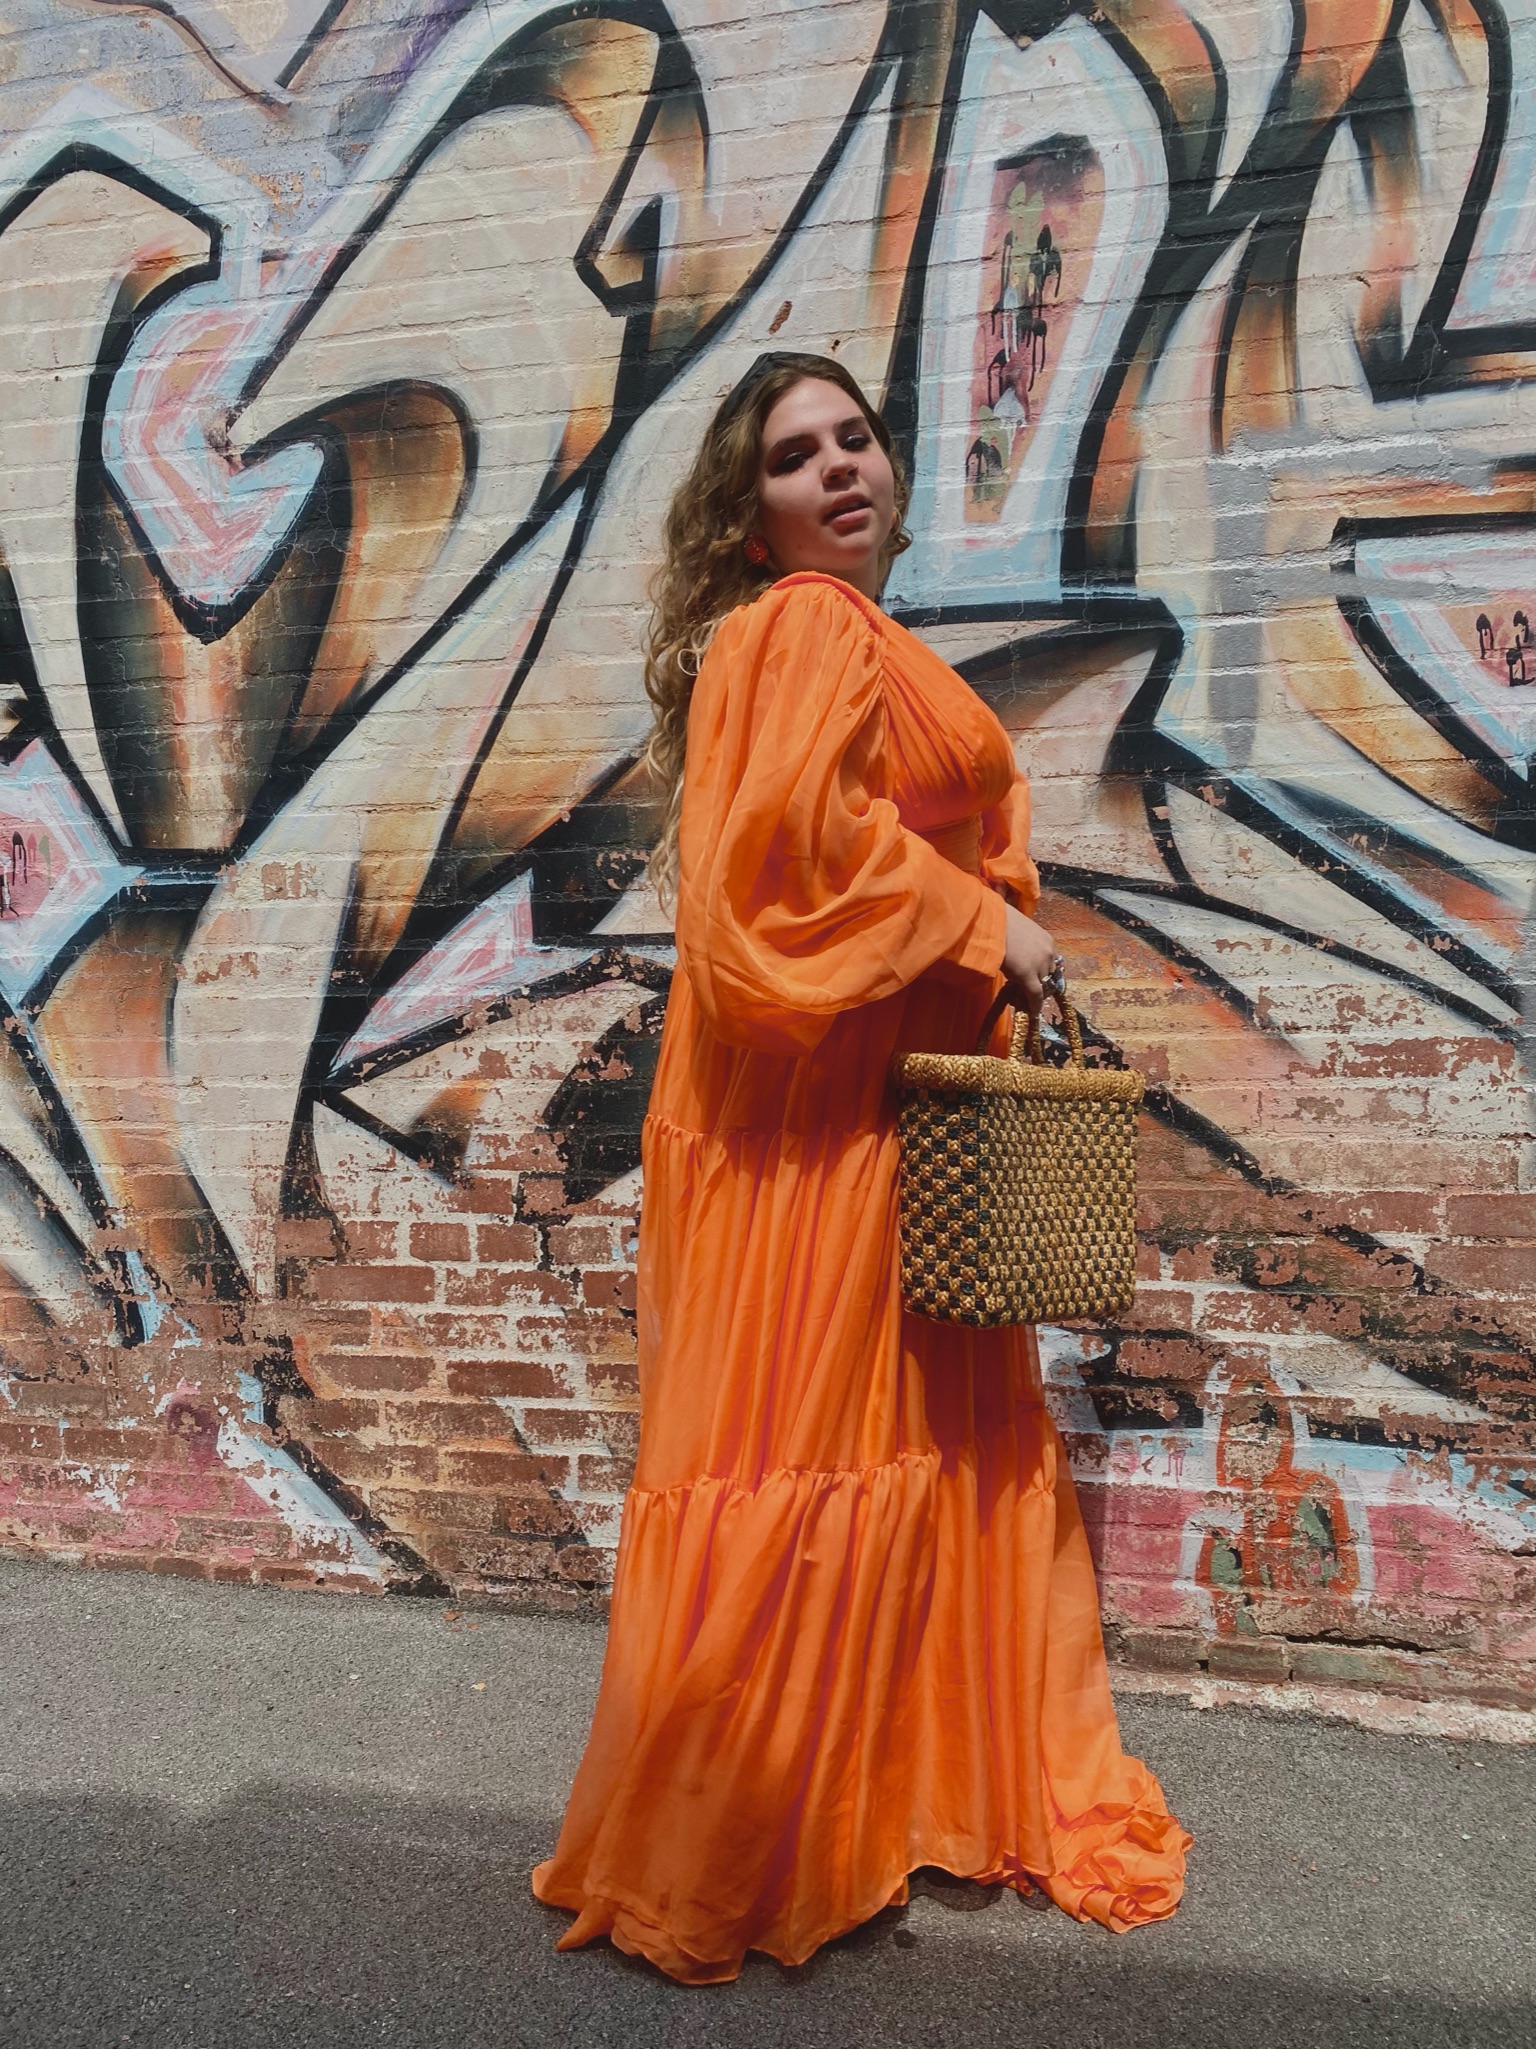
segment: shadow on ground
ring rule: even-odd
[[[1536,1993],[1536,1886],[1528,1843],[1530,1753],[1127,1701],[1126,1737],[1155,1767],[1198,1842],[1186,1907],[1171,1923],[1118,1939],[982,1889],[919,1881],[914,1898],[792,1972],[755,1957],[735,1986],[683,1991],[605,1947],[561,1957],[551,1947],[566,1920],[528,1895],[527,1870],[550,1847],[595,1683],[603,1639],[591,1626],[513,1618],[447,1619],[441,1606],[270,1594],[0,1567],[0,2039],[7,2048],[338,2049],[496,2046],[871,2049],[1132,2049],[1351,2049],[1351,2044],[1529,2049]]]

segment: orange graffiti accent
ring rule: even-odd
[[[1335,606],[1280,610],[1266,625],[1266,637],[1288,685],[1299,701],[1369,760],[1433,804],[1489,833],[1495,827],[1503,804],[1499,792],[1456,747],[1398,695],[1360,649],[1351,645]]]
[[[1176,126],[1170,141],[1170,173],[1176,178],[1190,179],[1199,175],[1218,122],[1222,104],[1210,42],[1187,13],[1172,0],[1103,0],[1099,13],[1131,50],[1139,71],[1154,79]]]
[[[380,643],[390,638],[443,547],[461,507],[466,477],[465,435],[459,419],[439,394],[418,389],[388,391],[329,413],[326,423],[344,442],[351,503],[345,556],[335,579],[335,595],[318,650],[295,711],[290,752],[318,740],[330,718],[376,682],[389,661],[380,658]]]
[[[1358,1557],[1340,1490],[1326,1475],[1296,1466],[1290,1402],[1262,1368],[1246,1368],[1234,1379],[1223,1406],[1216,1450],[1216,1480],[1241,1512],[1237,1528],[1209,1530],[1201,1547],[1195,1579],[1210,1592],[1216,1630],[1223,1636],[1259,1633],[1261,1625],[1253,1610],[1261,1601],[1350,1596],[1361,1584]]]
[[[1304,0],[1302,39],[1285,111],[1289,120],[1318,127],[1333,119],[1350,99],[1373,64],[1398,12],[1396,0]]]

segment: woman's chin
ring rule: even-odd
[[[809,546],[799,553],[794,565],[795,570],[830,575],[857,587],[873,589],[877,581],[878,549],[870,547],[862,535],[840,542],[836,536],[820,537],[820,545]]]

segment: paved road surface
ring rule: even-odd
[[[734,1987],[684,1991],[605,1947],[557,1957],[550,1947],[565,1920],[531,1901],[525,1873],[550,1847],[596,1682],[603,1637],[590,1623],[446,1614],[443,1604],[234,1589],[0,1560],[0,2043],[7,2049],[365,2049],[546,2049],[930,2049],[1354,2049],[1354,2045],[1531,2049],[1536,2042],[1536,1760],[1530,1751],[1363,1733],[1347,1727],[1129,1699],[1122,1721],[1198,1839],[1189,1895],[1174,1922],[1120,1939],[970,1888],[922,1895],[792,1972],[754,1957]]]

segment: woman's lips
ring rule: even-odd
[[[839,533],[854,531],[872,511],[871,502],[862,496],[837,502],[823,517],[823,522]]]

